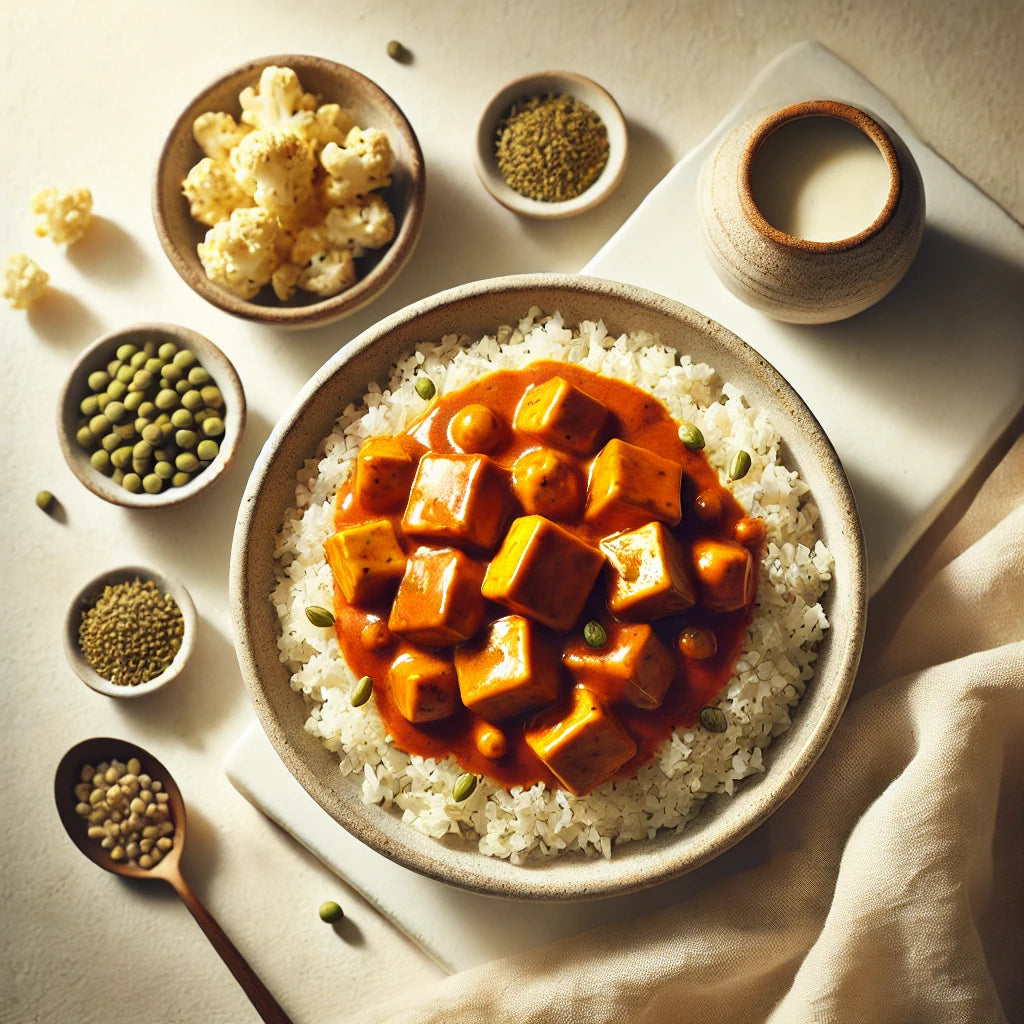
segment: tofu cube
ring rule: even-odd
[[[514,419],[514,427],[540,439],[551,446],[571,451],[581,455],[589,454],[596,446],[608,416],[608,409],[605,405],[561,378],[556,376],[526,392],[519,404]]]
[[[559,697],[561,672],[558,654],[550,640],[542,635],[540,627],[526,617],[511,615],[494,621],[477,640],[456,649],[454,660],[462,702],[468,708],[488,721],[498,722],[554,703]]]
[[[633,757],[636,751],[635,742],[592,692],[577,685],[571,691],[568,700],[538,715],[525,730],[525,740],[535,754],[569,791],[579,796],[585,794],[610,777]]]
[[[736,542],[719,540],[711,538],[700,538],[692,544],[692,559],[696,573],[701,600],[710,611],[725,612],[737,610],[746,606],[752,601],[756,593],[757,575],[753,559],[749,549]]]
[[[563,653],[563,663],[577,683],[583,684],[610,704],[625,701],[644,710],[660,707],[677,669],[672,654],[647,623],[611,623],[607,629],[607,644],[599,649],[592,649],[581,637],[571,640]]]
[[[663,523],[655,521],[635,530],[621,532],[603,539],[599,546],[606,556],[607,605],[613,615],[621,619],[649,621],[686,611],[696,603],[697,595],[688,561],[680,544]]]
[[[391,520],[383,519],[341,529],[324,541],[324,551],[335,580],[347,602],[352,605],[361,606],[371,605],[389,598],[405,572],[406,558]]]
[[[487,567],[482,589],[483,595],[518,613],[559,631],[569,630],[580,614],[603,565],[604,555],[560,526],[539,515],[530,515],[514,519],[499,550]]]
[[[354,488],[356,498],[363,508],[373,512],[390,512],[399,511],[406,505],[419,460],[425,449],[411,437],[378,436],[370,438],[363,443],[357,455]]]
[[[426,453],[420,460],[401,524],[403,532],[410,536],[437,543],[488,552],[496,546],[506,523],[510,504],[510,490],[506,472],[485,455],[446,454]]]
[[[485,564],[474,560],[458,549],[421,547],[410,555],[392,605],[388,623],[389,630],[415,643],[433,647],[453,646],[470,638],[480,629],[485,609],[481,588]]]
[[[401,653],[392,663],[389,675],[390,697],[398,711],[410,722],[417,723],[434,721],[448,717],[455,711],[458,703],[458,685],[454,667],[451,660],[428,651],[415,650]]]
[[[614,438],[605,445],[592,464],[584,518],[589,521],[598,521],[611,531],[634,528],[653,519],[675,526],[681,519],[681,492],[682,468],[680,464],[645,448]]]

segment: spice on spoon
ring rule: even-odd
[[[499,171],[508,185],[521,195],[544,202],[562,202],[579,196],[598,178],[608,159],[609,145],[607,129],[600,117],[585,104],[571,96],[562,95],[532,98],[516,103],[499,123],[495,141],[495,154]]]
[[[134,580],[107,586],[95,604],[84,612],[79,630],[79,645],[90,666],[100,675],[117,685],[135,686],[151,680],[166,669],[179,650],[184,633],[184,620],[180,609],[170,594],[162,594],[152,581],[141,581],[137,576]]]

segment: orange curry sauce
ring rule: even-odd
[[[485,454],[510,476],[512,464],[525,452],[545,446],[537,437],[513,428],[517,408],[528,390],[557,376],[606,406],[611,413],[592,451],[582,456],[563,451],[579,467],[585,493],[593,460],[609,438],[619,438],[681,465],[681,521],[668,527],[688,557],[695,542],[704,537],[743,545],[752,555],[753,588],[744,607],[728,611],[711,611],[701,599],[685,612],[660,618],[649,623],[670,653],[675,672],[660,706],[649,711],[622,699],[608,709],[636,744],[636,753],[608,777],[626,779],[652,758],[676,727],[693,725],[702,707],[715,699],[731,675],[752,612],[764,536],[762,521],[747,517],[701,451],[690,451],[679,439],[677,423],[657,399],[631,384],[607,378],[570,364],[541,361],[520,370],[495,370],[458,391],[436,398],[405,433],[435,454],[464,454],[450,439],[449,424],[470,403],[492,409],[501,427],[501,442]],[[490,778],[507,787],[544,782],[553,788],[566,788],[525,742],[524,730],[539,712],[535,710],[496,723],[508,742],[505,754],[498,758],[483,756],[476,742],[484,723],[458,700],[453,714],[435,721],[412,723],[398,711],[391,689],[391,667],[396,658],[418,646],[386,628],[394,591],[365,607],[348,603],[336,582],[334,599],[338,644],[354,673],[372,677],[374,699],[395,744],[407,753],[440,759],[452,754],[464,770]],[[353,477],[337,492],[335,530],[384,519],[391,521],[406,556],[427,542],[402,535],[403,505],[384,513],[362,507]],[[563,635],[543,627],[557,647],[579,642],[585,624],[594,619],[614,629],[606,601],[606,566],[598,577],[575,624]],[[717,641],[717,653],[699,660],[682,654],[676,641],[682,629],[693,624],[712,630]],[[588,521],[580,514],[557,523],[593,547],[621,527]],[[508,607],[487,600],[483,626],[511,613]],[[510,485],[504,528],[524,511]],[[386,641],[382,647],[367,649],[364,628],[375,623]],[[566,704],[575,682],[562,668],[560,701]],[[484,568],[495,552],[469,551]],[[452,646],[431,652],[452,659]]]

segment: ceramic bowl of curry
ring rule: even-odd
[[[852,685],[863,638],[866,594],[863,540],[852,494],[837,455],[813,416],[785,380],[748,345],[702,314],[660,295],[620,283],[571,275],[524,275],[471,283],[420,301],[381,321],[335,355],[313,376],[275,428],[254,467],[237,518],[231,561],[231,603],[239,662],[254,708],[276,752],[305,789],[347,831],[390,859],[430,877],[478,893],[529,900],[576,900],[622,894],[667,881],[709,862],[756,828],[793,792],[821,754],[843,711]],[[820,536],[835,558],[833,577],[823,602],[831,625],[818,649],[815,673],[789,728],[769,747],[766,771],[737,785],[734,796],[709,796],[697,817],[680,830],[661,829],[653,838],[617,844],[608,858],[566,852],[556,858],[530,858],[522,866],[482,854],[474,841],[450,835],[437,841],[403,823],[400,813],[363,803],[360,776],[342,776],[337,758],[304,728],[309,709],[289,685],[289,673],[278,657],[279,620],[271,594],[277,582],[274,539],[296,501],[296,477],[331,431],[340,410],[361,400],[368,382],[386,383],[393,365],[424,341],[453,334],[477,339],[502,323],[515,323],[533,306],[561,313],[567,323],[601,319],[612,335],[644,329],[697,362],[707,363],[771,418],[781,434],[786,465],[797,470],[808,485],[820,512]]]

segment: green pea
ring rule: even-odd
[[[122,402],[116,400],[112,400],[105,405],[104,414],[111,424],[116,424],[122,421],[126,416],[128,411]]]
[[[197,435],[194,430],[182,428],[176,431],[173,438],[180,449],[192,449],[196,447],[197,441]]]
[[[154,356],[145,361],[144,368],[151,373],[154,377],[159,376],[163,369],[165,362],[158,357]]]
[[[157,354],[165,363],[171,361],[174,357],[178,350],[176,344],[172,341],[168,341],[161,344],[157,350]]]
[[[137,412],[139,408],[145,400],[144,394],[140,392],[124,393],[123,402],[126,408],[132,412]]]
[[[174,487],[181,487],[188,483],[191,479],[191,473],[183,471],[174,472],[171,482]]]
[[[134,344],[130,343],[123,343],[117,348],[116,353],[117,359],[122,361],[130,359],[138,350]]]
[[[95,438],[89,426],[86,425],[79,428],[76,434],[76,438],[79,444],[83,447],[89,448],[94,446]]]
[[[344,917],[344,913],[341,907],[335,901],[327,901],[321,904],[318,911],[320,919],[326,923],[335,923]]]
[[[223,408],[224,404],[223,396],[219,388],[215,385],[210,384],[201,388],[200,392],[202,400],[207,407],[217,409]]]
[[[477,776],[471,773],[463,773],[457,779],[452,790],[452,799],[456,802],[461,802],[468,798],[475,791],[478,781]]]
[[[427,401],[434,397],[436,391],[436,387],[431,379],[420,375],[416,380],[414,387],[416,392],[423,400]]]
[[[132,355],[128,361],[128,365],[137,370],[143,368],[147,361],[148,357],[144,351],[138,351]]]
[[[207,418],[214,417],[216,414],[214,410],[203,408],[201,408],[194,413],[194,420],[197,425],[203,424]]]
[[[141,432],[142,440],[154,446],[159,444],[163,440],[163,435],[159,426],[155,423],[150,423],[145,426]]]
[[[202,430],[205,435],[209,437],[218,437],[223,435],[225,428],[223,420],[219,417],[215,416],[209,416],[203,418],[202,425]]]
[[[141,478],[148,474],[151,470],[152,466],[152,460],[147,458],[143,459],[133,458],[131,464],[131,470]]]
[[[180,396],[192,389],[186,377],[183,377],[176,382],[174,389],[176,393]]]
[[[147,419],[148,420],[152,418],[157,411],[155,404],[152,401],[144,400],[139,406],[137,410],[138,415]]]
[[[128,492],[137,493],[142,489],[142,477],[138,474],[134,472],[124,474],[122,485]]]
[[[108,452],[102,449],[98,449],[92,453],[90,460],[93,467],[102,472],[107,472],[110,467],[110,456]]]
[[[37,493],[35,501],[38,507],[44,511],[49,511],[53,505],[56,499],[52,493],[43,489]]]
[[[147,459],[152,456],[153,448],[152,443],[144,439],[137,442],[133,447],[133,458],[138,459]]]
[[[111,454],[111,461],[116,469],[125,470],[131,465],[132,459],[132,446],[123,446],[116,449]]]
[[[117,485],[123,485],[123,481],[126,474],[124,470],[115,468],[111,474],[111,478]]]
[[[110,453],[121,445],[122,439],[118,437],[116,433],[112,432],[102,437],[100,442],[100,446],[105,452]]]
[[[95,438],[98,439],[106,435],[110,430],[110,423],[104,414],[100,413],[92,416],[89,422],[89,427]]]
[[[135,369],[129,365],[122,365],[116,372],[116,379],[126,384],[130,384],[132,381],[135,374]]]
[[[112,400],[107,393],[103,392],[96,395],[97,406],[101,413]]]
[[[188,372],[187,378],[190,384],[199,387],[210,383],[211,379],[209,372],[203,367],[199,365],[194,365]]]
[[[176,452],[172,452],[170,448],[164,447],[154,448],[152,456],[153,459],[158,462],[170,462]]]
[[[159,460],[154,467],[154,473],[164,480],[172,480],[175,471],[173,466],[168,460]]]
[[[94,392],[98,392],[106,389],[111,380],[110,375],[102,370],[97,370],[89,374],[87,379],[88,387]]]
[[[180,349],[175,355],[172,362],[181,369],[186,370],[195,364],[197,360],[195,355],[189,349]]]
[[[193,413],[186,409],[177,407],[171,415],[171,422],[175,428],[182,429],[188,429],[192,428],[194,421]]]
[[[203,406],[204,402],[202,395],[198,390],[192,389],[186,391],[182,396],[181,401],[182,405],[187,409],[194,412]]]
[[[113,433],[119,438],[124,441],[137,439],[138,433],[134,421],[126,420],[116,425],[113,429]]]
[[[169,388],[165,388],[157,393],[157,397],[154,399],[154,403],[157,408],[166,412],[177,408],[178,400],[177,394]]]
[[[143,490],[150,494],[159,494],[163,487],[163,479],[158,475],[154,473],[145,475],[142,481]]]
[[[113,400],[123,400],[127,394],[127,386],[122,382],[115,379],[109,382],[106,388],[106,392]]]
[[[208,462],[213,460],[219,452],[219,446],[216,441],[209,439],[204,439],[197,444],[196,453],[202,462]]]
[[[144,391],[152,385],[153,381],[153,374],[148,370],[143,367],[135,371],[130,386],[131,390],[140,391]]]
[[[191,473],[199,468],[199,460],[196,455],[190,452],[182,452],[177,455],[174,462],[176,468],[184,472]]]
[[[162,380],[165,386],[171,386],[183,379],[184,375],[183,369],[172,362],[165,364],[162,375]]]
[[[157,350],[157,346],[155,340],[149,339],[143,344],[142,349],[148,357],[155,355]]]
[[[111,378],[115,378],[122,365],[122,361],[119,359],[113,359],[106,366],[106,371]]]
[[[82,400],[79,407],[82,415],[90,417],[96,415],[99,411],[98,395],[92,394]]]
[[[134,422],[134,426],[137,433],[141,435],[145,428],[150,425],[151,420],[142,416],[137,416]]]

